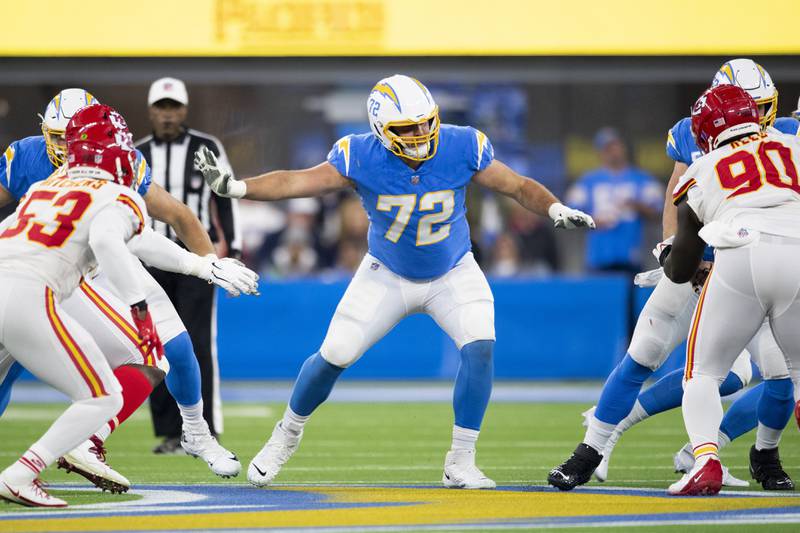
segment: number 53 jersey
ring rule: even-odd
[[[673,202],[677,205],[684,196],[704,226],[699,235],[709,244],[716,247],[738,247],[752,242],[759,232],[782,236],[800,238],[800,138],[778,133],[762,132],[731,143],[709,153],[694,162],[680,180],[673,194]]]
[[[353,182],[370,220],[368,239],[369,252],[395,273],[407,279],[422,280],[436,278],[445,274],[471,249],[470,233],[466,217],[465,195],[467,186],[475,173],[486,168],[493,161],[493,149],[487,137],[475,128],[441,125],[438,151],[433,158],[422,163],[417,169],[413,169],[384,147],[373,134],[349,135],[337,141],[328,155],[328,161],[344,176]]]
[[[60,301],[67,297],[79,285],[81,278],[97,263],[89,244],[93,220],[97,214],[112,208],[131,237],[144,229],[146,212],[143,200],[135,191],[112,182],[98,179],[69,179],[57,171],[52,178],[33,184],[22,199],[15,213],[4,220],[0,228],[0,270],[41,280],[54,291],[56,298]]]

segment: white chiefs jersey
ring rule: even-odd
[[[677,205],[684,197],[704,226],[699,235],[709,244],[716,247],[738,247],[752,242],[759,232],[782,236],[800,238],[800,138],[769,131],[757,134],[732,142],[697,159],[680,179],[673,194],[673,202]]]
[[[141,233],[145,226],[146,209],[141,195],[130,189],[112,182],[98,179],[69,179],[60,168],[47,180],[34,184],[21,200],[16,212],[5,220],[0,227],[0,270],[34,276],[51,288],[59,300],[66,298],[79,284],[82,277],[97,264],[89,244],[90,230],[96,214],[108,209],[131,225],[133,235]]]

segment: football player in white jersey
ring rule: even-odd
[[[59,459],[59,466],[81,474],[99,487],[116,492],[127,490],[131,483],[105,463],[104,442],[113,430],[144,402],[152,388],[164,378],[165,360],[143,355],[127,315],[126,307],[114,293],[101,269],[89,275],[74,294],[61,303],[65,310],[86,329],[91,331],[123,387],[124,408],[91,438]],[[202,457],[215,474],[225,477],[237,474],[241,466],[234,455],[220,445],[211,434],[202,416],[199,367],[188,335],[173,306],[162,289],[144,268],[139,266],[152,314],[164,341],[165,355],[172,369],[166,381],[180,407],[184,421],[184,447],[189,454]],[[49,103],[42,118],[42,136],[29,137],[12,143],[0,158],[0,205],[22,197],[33,184],[54,175],[66,176],[64,138],[67,122],[80,114],[84,120],[100,120],[103,108],[92,95],[82,89],[64,89]],[[233,260],[190,254],[167,239],[162,239],[148,228],[129,242],[129,249],[151,266],[197,276],[219,285],[233,295],[252,292],[255,274]],[[169,222],[189,249],[205,254],[214,249],[203,227],[189,209],[150,181],[149,167],[138,150],[135,154],[135,187],[156,219]],[[18,377],[20,368],[8,354],[0,353],[0,415],[3,410],[14,380]],[[124,119],[117,114],[115,119],[124,125]],[[94,111],[85,112],[87,105]]]
[[[23,505],[49,507],[65,507],[66,502],[49,494],[38,481],[39,474],[59,457],[86,439],[117,413],[122,406],[121,386],[91,335],[63,310],[60,302],[78,288],[82,278],[97,264],[101,265],[120,298],[128,305],[145,353],[163,357],[163,348],[148,311],[144,291],[126,242],[142,232],[147,222],[143,199],[130,187],[134,180],[133,146],[130,135],[108,123],[98,123],[81,129],[81,140],[70,144],[69,178],[47,180],[33,185],[16,212],[0,226],[0,343],[19,362],[36,376],[69,396],[73,403],[23,456],[0,474],[0,497]]]
[[[680,179],[672,198],[678,209],[678,232],[664,264],[664,272],[675,284],[690,281],[700,263],[706,243],[715,247],[715,263],[695,308],[687,348],[682,411],[695,458],[694,467],[669,489],[670,494],[685,495],[717,494],[722,484],[722,471],[718,453],[718,432],[723,415],[718,389],[739,354],[761,328],[766,318],[780,351],[769,356],[782,358],[788,367],[800,365],[800,253],[800,138],[775,132],[763,132],[759,126],[759,111],[756,103],[742,88],[722,84],[704,92],[692,109],[692,131],[699,146],[706,155],[695,161]],[[779,412],[780,419],[769,425],[759,422],[755,445],[750,449],[751,471],[755,479],[784,474],[778,454],[778,442],[791,413]],[[760,400],[759,411],[765,409],[765,394]]]
[[[646,418],[679,406],[681,399],[682,371],[671,372],[642,393],[641,386],[664,362],[669,355],[687,337],[691,316],[713,257],[710,247],[703,263],[692,283],[676,284],[662,276],[661,268],[636,277],[648,280],[643,286],[657,285],[640,314],[627,352],[607,380],[597,406],[584,413],[587,430],[583,441],[566,461],[551,472],[548,481],[564,491],[588,482],[593,472],[599,481],[607,480],[611,454],[622,433]],[[764,389],[773,402],[772,411],[792,409],[789,371],[781,359],[771,355],[780,352],[768,328],[764,326],[735,363],[719,390],[724,395],[732,394],[748,384],[752,376],[750,359],[773,361],[775,365],[761,364],[762,374],[770,378],[767,382],[752,389],[735,401],[724,418],[720,436],[721,447],[757,426],[756,406]],[[749,59],[733,59],[722,65],[712,80],[712,86],[733,84],[747,91],[759,105],[760,126],[766,130],[795,134],[798,130],[798,121],[787,117],[776,119],[778,92],[769,75],[760,65]],[[691,134],[691,117],[686,117],[678,121],[668,134],[667,155],[675,161],[663,216],[664,241],[657,246],[654,254],[661,260],[669,246],[676,227],[676,214],[671,202],[671,193],[678,178],[702,152]],[[688,446],[675,455],[675,469],[681,471],[689,471],[695,461]],[[727,469],[723,469],[725,485],[747,486],[748,482],[734,478]],[[765,488],[783,486],[792,480],[763,480]]]

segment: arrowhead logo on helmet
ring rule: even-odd
[[[132,142],[132,136],[127,127],[123,118],[112,107],[102,105],[83,108],[76,113],[68,123],[65,133],[67,145],[67,158],[68,168],[67,173],[70,178],[87,178],[108,180],[130,188],[134,185],[135,149]]]

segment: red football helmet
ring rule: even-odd
[[[758,107],[755,101],[746,91],[735,85],[718,85],[707,90],[701,95],[692,108],[692,121],[691,126],[692,132],[698,146],[705,153],[717,148],[721,142],[743,135],[760,132]]]
[[[74,136],[77,131],[84,127],[100,123],[108,123],[118,130],[129,132],[129,130],[125,120],[115,109],[107,105],[99,104],[94,104],[82,108],[74,114],[67,125],[65,132],[65,137],[68,143],[71,135]]]
[[[131,134],[124,119],[116,110],[106,105],[97,104],[85,107],[73,115],[66,128],[68,177],[104,179],[118,183],[131,188],[135,175],[135,150]]]
[[[67,173],[70,178],[85,178],[102,179],[114,182],[130,188],[134,182],[135,172],[135,153],[129,132],[117,130],[109,123],[95,123],[79,129],[67,144]]]

